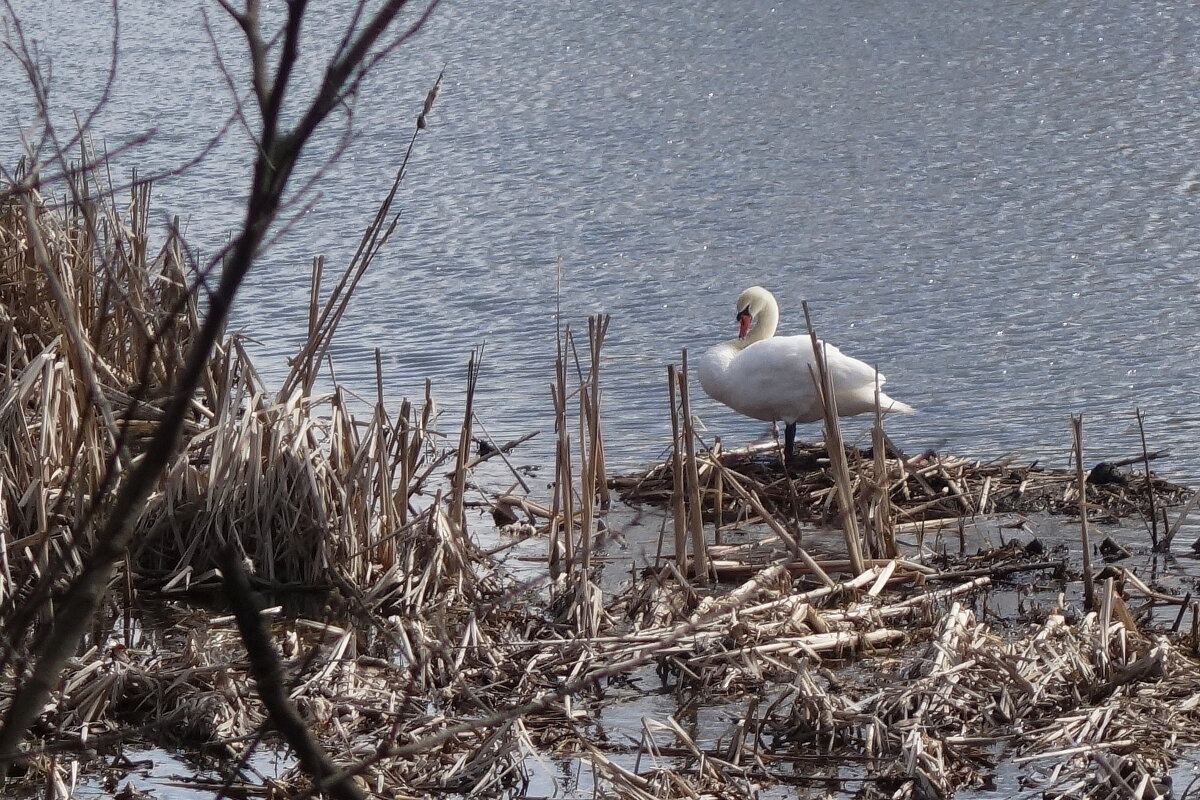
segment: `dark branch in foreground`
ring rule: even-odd
[[[323,784],[330,794],[342,800],[361,800],[364,796],[350,777],[338,769],[319,746],[293,704],[289,701],[280,659],[271,642],[247,577],[235,548],[231,546],[224,551],[223,566],[224,580],[259,693],[275,728],[291,746],[304,770],[319,784]]]

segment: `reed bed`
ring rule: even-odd
[[[489,642],[507,632],[514,588],[467,535],[461,508],[469,462],[441,444],[431,396],[390,410],[381,395],[365,422],[354,414],[344,388],[316,393],[318,369],[354,285],[393,228],[385,202],[341,280],[322,292],[323,263],[315,262],[310,334],[280,392],[267,391],[240,339],[228,337],[208,361],[179,445],[139,517],[128,557],[109,606],[132,608],[139,593],[186,597],[225,590],[221,559],[232,547],[260,589],[312,589],[330,597],[328,613],[370,632],[381,654],[358,664],[359,630],[345,626],[328,653],[317,643],[300,653],[295,631],[280,633],[276,646],[294,656],[288,667],[300,687],[293,697],[317,727],[338,734],[326,744],[349,758],[358,752],[348,705],[327,702],[331,695],[359,705],[365,720],[389,720],[392,741],[411,729],[413,737],[454,725],[477,672],[494,668]],[[45,598],[64,587],[83,561],[120,477],[147,444],[160,419],[165,394],[200,320],[197,287],[204,282],[172,231],[158,252],[148,250],[149,185],[135,184],[127,206],[102,187],[95,172],[75,174],[67,197],[51,202],[33,192],[0,194],[0,424],[5,434],[0,466],[0,492],[6,512],[0,525],[0,620],[6,629],[0,660],[0,713],[10,705]],[[45,754],[27,756],[25,774],[60,783],[64,777],[53,747],[80,745],[131,723],[170,724],[168,740],[241,752],[265,719],[232,626],[193,620],[150,651],[100,633],[68,666],[60,693],[38,723]],[[513,720],[490,746],[466,736],[444,744],[445,764],[428,752],[406,763],[402,785],[466,785],[509,756],[522,722]]]
[[[3,370],[0,425],[4,430],[0,473],[7,520],[0,538],[0,602],[11,604],[39,581],[62,577],[57,567],[77,568],[79,556],[91,543],[100,506],[113,490],[116,475],[140,454],[147,433],[157,421],[173,372],[197,324],[197,305],[184,283],[185,266],[181,241],[171,234],[156,256],[147,253],[145,224],[150,187],[139,184],[131,193],[127,213],[118,211],[114,197],[101,191],[92,172],[73,175],[70,191],[75,200],[55,209],[37,194],[0,194],[0,348]],[[215,402],[210,378],[186,427],[189,434],[198,434]]]
[[[589,320],[586,348],[564,329],[550,397],[557,445],[552,497],[510,493],[495,497],[494,520],[545,537],[546,575],[519,581],[478,545],[468,494],[477,411],[471,393],[455,436],[441,435],[431,396],[390,410],[380,388],[371,410],[357,417],[343,388],[316,393],[317,372],[353,286],[391,228],[383,208],[341,279],[322,290],[323,262],[315,262],[309,337],[281,391],[268,391],[239,339],[229,337],[208,364],[182,441],[136,524],[133,548],[91,637],[67,668],[14,775],[52,797],[69,797],[80,774],[102,764],[125,780],[118,756],[139,739],[205,750],[231,766],[227,795],[307,796],[331,790],[298,767],[267,781],[235,766],[258,746],[283,747],[265,707],[262,665],[251,658],[251,634],[222,610],[174,612],[145,635],[134,624],[138,603],[235,592],[232,575],[243,569],[260,589],[310,589],[316,611],[254,614],[279,660],[279,682],[313,740],[362,796],[527,796],[533,782],[558,780],[549,759],[585,759],[600,795],[621,798],[754,797],[762,788],[785,785],[893,798],[940,798],[986,782],[1002,758],[1029,765],[1029,781],[1057,796],[1152,797],[1180,748],[1200,746],[1200,623],[1194,602],[1149,587],[1134,571],[1112,566],[1095,578],[1095,602],[1081,610],[1065,600],[1077,565],[1017,543],[955,559],[901,545],[895,534],[909,523],[1011,511],[1125,515],[1150,508],[1144,474],[1087,479],[1008,461],[985,464],[931,454],[910,460],[888,455],[880,419],[870,454],[847,448],[832,473],[823,448],[806,448],[799,474],[784,478],[763,447],[731,451],[704,445],[692,422],[686,361],[669,372],[674,454],[642,475],[608,480],[602,424],[601,352],[609,319]],[[149,187],[136,187],[127,210],[83,175],[73,200],[55,206],[35,196],[6,197],[0,208],[0,426],[5,434],[0,469],[0,600],[6,626],[72,577],[117,480],[153,431],[170,377],[196,325],[195,275],[176,236],[150,256],[145,225]],[[613,485],[627,498],[664,503],[675,515],[657,555],[614,590],[599,579],[610,550],[609,492]],[[1035,576],[1061,588],[1058,601],[997,624],[985,616],[990,597],[1029,586]],[[646,714],[634,739],[615,735],[605,715],[615,701],[652,695],[674,697],[678,715]],[[843,527],[844,552],[810,552],[801,545],[800,520],[836,521]],[[27,639],[7,641],[0,664],[0,714],[18,691]],[[712,735],[682,723],[685,711],[698,707],[727,711],[728,724]],[[1151,477],[1156,504],[1181,500],[1188,492]],[[1172,629],[1154,622],[1151,607],[1178,609]],[[721,539],[759,522],[749,544]],[[467,365],[469,388],[478,380],[481,352]]]
[[[73,564],[87,547],[118,475],[139,453],[161,416],[160,405],[199,321],[193,282],[181,240],[172,234],[155,256],[146,252],[148,185],[134,187],[128,213],[90,182],[95,176],[80,175],[73,195],[82,199],[55,207],[32,195],[8,196],[0,206],[0,344],[5,370],[0,425],[5,429],[2,490],[11,513],[4,531],[0,600],[39,580],[50,564]],[[371,586],[378,571],[393,566],[392,537],[430,505],[417,497],[442,458],[430,444],[430,402],[422,408],[405,403],[396,417],[380,404],[364,427],[351,415],[344,390],[314,395],[311,377],[293,382],[287,395],[267,392],[238,338],[230,337],[210,358],[179,448],[141,516],[129,566],[137,584],[177,590],[215,581],[217,555],[232,543],[254,564],[259,582],[272,588],[329,587],[336,578]],[[337,328],[326,324],[304,350],[319,349]]]

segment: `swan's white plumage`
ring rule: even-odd
[[[723,342],[709,349],[699,363],[699,377],[702,388],[710,397],[746,416],[765,421],[780,421],[791,425],[816,421],[824,417],[812,376],[817,372],[810,336],[773,336],[778,323],[778,306],[774,297],[765,289],[755,286],[743,292],[737,303],[739,320],[748,312],[755,326],[743,337]],[[839,416],[850,416],[874,411],[876,372],[870,365],[844,354],[833,345],[824,344],[827,365],[830,372]],[[911,412],[911,407],[880,392],[880,405],[884,411]]]

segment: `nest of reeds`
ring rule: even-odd
[[[1076,471],[1042,467],[1038,462],[1022,463],[1013,457],[987,462],[929,452],[913,458],[877,458],[871,449],[845,448],[855,502],[864,507],[886,494],[896,523],[951,519],[979,515],[1013,513],[1079,514]],[[706,519],[753,514],[753,509],[745,505],[744,494],[733,490],[733,481],[751,485],[770,510],[820,524],[837,520],[837,491],[828,451],[823,444],[801,444],[792,467],[785,473],[773,444],[718,452],[696,452],[701,504]],[[1120,470],[1134,460],[1101,463],[1091,470],[1087,483],[1087,503],[1092,515],[1113,520],[1137,515],[1150,516],[1152,509],[1184,503],[1194,492],[1154,475]],[[640,473],[613,478],[612,485],[626,502],[670,505],[675,484],[674,461],[669,459]]]

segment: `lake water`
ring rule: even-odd
[[[401,227],[359,290],[333,353],[339,379],[367,397],[374,396],[374,348],[383,351],[386,391],[394,403],[433,378],[437,395],[456,417],[468,353],[486,343],[478,412],[497,439],[543,430],[519,458],[541,464],[550,459],[555,308],[577,328],[595,311],[613,315],[605,365],[605,412],[610,458],[623,468],[645,464],[669,441],[664,366],[733,333],[733,298],[753,282],[772,288],[783,304],[783,332],[801,332],[800,300],[807,298],[823,336],[887,373],[889,392],[921,410],[889,426],[900,446],[990,457],[1013,450],[1062,464],[1070,448],[1069,414],[1085,414],[1089,462],[1139,452],[1134,408],[1147,412],[1150,446],[1174,451],[1158,469],[1179,480],[1200,481],[1198,269],[1200,217],[1200,7],[1186,2],[809,2],[447,2],[419,35],[370,77],[356,106],[351,147],[326,173],[240,297],[236,326],[255,340],[267,380],[278,381],[304,333],[310,259],[324,253],[332,274],[345,264],[398,165],[426,91],[444,66],[446,81],[401,193]],[[183,165],[219,129],[233,104],[203,27],[203,7],[227,61],[239,73],[243,52],[215,3],[121,2],[120,68],[111,101],[93,131],[109,148],[153,128],[150,141],[118,156],[114,176]],[[53,63],[55,118],[61,122],[99,96],[112,18],[107,3],[16,0],[14,7]],[[158,212],[183,216],[193,247],[211,257],[237,222],[252,149],[237,128],[201,165],[155,184]],[[2,154],[12,154],[32,117],[10,58],[3,62]],[[347,2],[313,4],[303,87],[311,86]],[[694,406],[709,430],[735,445],[760,436],[764,427],[700,398]],[[307,165],[310,175],[343,131],[330,124]]]

